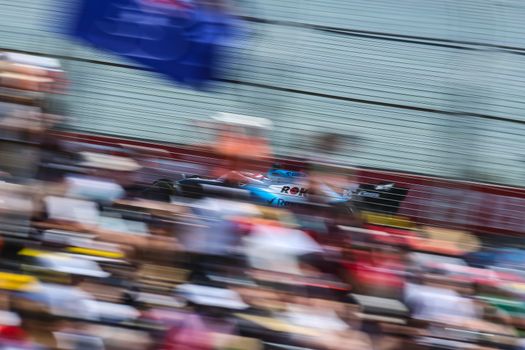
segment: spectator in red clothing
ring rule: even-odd
[[[27,336],[21,326],[21,321],[20,317],[16,314],[11,312],[5,311],[0,311],[0,341],[23,341],[27,339]]]
[[[404,283],[404,276],[405,266],[402,252],[394,248],[381,246],[377,246],[367,250],[353,250],[352,253],[354,261],[348,261],[344,263],[351,280],[353,288],[357,294],[366,294],[383,297],[394,297],[396,298],[401,296]]]

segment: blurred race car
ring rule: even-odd
[[[304,172],[288,170],[275,166],[265,174],[256,174],[247,172],[237,173],[235,177],[243,179],[232,183],[229,179],[228,174],[216,179],[211,179],[198,176],[189,176],[174,183],[167,179],[163,179],[156,182],[153,190],[162,192],[171,191],[172,195],[176,194],[191,198],[201,198],[205,196],[223,196],[250,200],[274,207],[283,207],[292,208],[313,203],[309,198],[310,192],[308,185],[307,176]],[[358,211],[370,211],[388,214],[396,214],[408,191],[407,189],[398,187],[393,183],[381,183],[379,184],[349,184],[342,192],[334,189],[324,183],[319,186],[324,199],[324,204],[346,209],[351,213]]]

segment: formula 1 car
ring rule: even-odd
[[[198,176],[187,176],[173,184],[168,180],[160,180],[156,182],[157,186],[172,187],[172,193],[191,198],[201,198],[207,196],[217,196],[233,198],[242,198],[274,207],[285,207],[291,209],[312,204],[311,194],[308,187],[307,175],[303,172],[288,170],[275,166],[265,174],[257,174],[246,172],[236,174],[235,178],[240,180],[233,182],[229,181],[228,174],[216,179],[211,179]],[[324,200],[324,204],[341,208],[345,208],[351,213],[358,211],[366,211],[379,212],[387,214],[396,214],[408,191],[407,189],[398,187],[393,183],[381,183],[379,184],[350,184],[342,191],[338,191],[325,184],[319,186]]]

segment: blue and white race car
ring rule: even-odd
[[[209,179],[196,176],[186,177],[175,184],[176,193],[186,197],[201,198],[205,196],[214,195],[248,199],[263,204],[275,207],[295,207],[308,204],[313,202],[308,186],[308,178],[304,172],[288,170],[273,166],[266,174],[255,174],[246,172],[235,175],[242,180],[233,183],[228,180],[228,175],[215,179]],[[342,191],[336,190],[325,184],[320,184],[319,188],[324,204],[347,208],[352,212],[359,209],[384,212],[394,214],[407,193],[406,189],[397,187],[392,183],[382,183],[380,184],[350,184]]]

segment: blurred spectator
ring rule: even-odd
[[[453,290],[438,282],[437,283],[430,277],[422,276],[422,283],[414,283],[414,280],[405,284],[404,296],[404,300],[411,310],[412,317],[418,320],[448,324],[452,322],[462,322],[479,318],[480,314],[474,302],[470,298],[463,297]]]
[[[78,180],[71,183],[77,187],[72,187],[73,195],[81,196],[102,202],[111,202],[125,196],[125,189],[129,188],[133,190],[136,182],[137,172],[141,167],[136,161],[128,157],[110,155],[102,153],[90,152],[80,152],[84,160],[79,164],[88,169],[88,176],[82,177],[77,176]],[[90,180],[93,181],[91,185],[82,183]],[[76,178],[72,177],[73,181]],[[79,193],[74,192],[75,190]]]
[[[357,187],[357,183],[354,181],[352,172],[346,167],[339,166],[335,155],[342,149],[344,136],[334,133],[326,133],[318,136],[318,142],[313,152],[313,156],[309,160],[309,186],[309,197],[312,201],[324,203],[334,201],[344,194],[350,196],[351,192]]]
[[[22,322],[21,318],[15,313],[6,311],[0,311],[0,341],[24,341],[27,339],[27,335],[21,326]]]
[[[249,235],[245,237],[243,243],[246,255],[251,266],[257,269],[278,272],[292,274],[301,274],[299,257],[303,255],[314,253],[318,253],[322,251],[321,247],[305,233],[299,229],[283,226],[283,224],[276,221],[264,220],[256,220],[253,224]]]
[[[41,135],[45,132],[47,127],[44,121],[44,115],[37,110],[24,107],[15,110],[6,116],[0,116],[0,158],[3,170],[12,176],[13,180],[19,181],[34,176],[38,162],[38,156],[39,150],[38,145]]]
[[[63,143],[59,138],[49,135],[45,135],[40,146],[40,157],[38,170],[35,177],[38,180],[49,182],[61,182],[66,174],[78,173],[82,173],[83,171],[79,164],[82,159],[80,155],[66,149]]]
[[[215,170],[215,175],[219,177],[226,174],[226,179],[235,183],[244,179],[238,173],[246,171],[253,171],[260,167],[260,162],[266,159],[270,156],[270,148],[265,133],[272,125],[268,119],[222,113],[214,118],[217,123],[217,133],[214,147],[214,151],[222,161],[222,165]]]
[[[354,292],[362,294],[366,294],[385,297],[392,297],[396,298],[401,297],[404,285],[405,268],[403,257],[401,252],[389,247],[377,246],[373,246],[366,250],[360,249],[352,250],[353,262],[347,261],[343,263],[347,270],[354,286]]]
[[[161,178],[154,181],[151,185],[147,186],[147,188],[142,190],[136,197],[168,203],[171,203],[172,197],[176,194],[176,190],[174,182],[169,179]]]
[[[219,271],[226,272],[225,268],[230,269],[234,266],[241,268],[244,266],[237,263],[241,262],[236,258],[236,250],[240,241],[240,237],[236,225],[231,219],[238,215],[254,215],[258,212],[254,205],[223,200],[209,198],[198,201],[198,206],[193,210],[201,219],[197,225],[193,225],[180,237],[185,249],[189,254],[193,268],[196,269],[193,274],[193,278],[201,278],[208,272],[215,272]]]
[[[237,333],[237,328],[235,322],[230,316],[230,311],[244,309],[248,306],[242,302],[236,292],[225,289],[208,287],[193,285],[183,285],[176,289],[193,308],[194,312],[184,315],[180,322],[170,328],[167,334],[163,349],[169,350],[198,349],[213,349],[217,347],[216,338],[216,334],[227,335],[233,335]]]
[[[55,337],[57,340],[57,348],[62,350],[104,350],[105,348],[103,341],[100,337],[89,332],[86,324],[78,322],[69,322],[71,323],[66,323],[60,331],[54,333]]]

